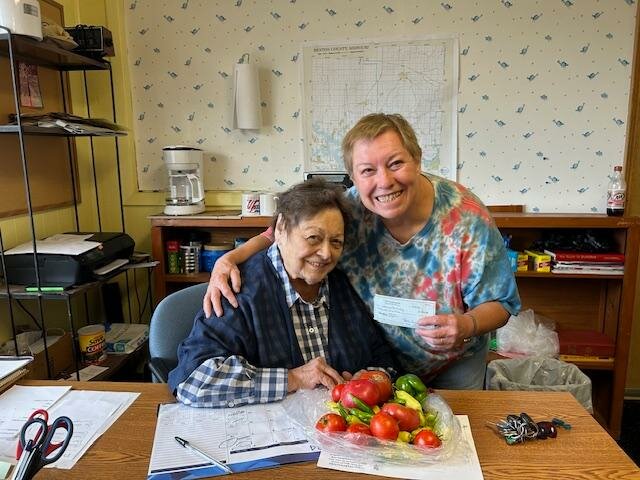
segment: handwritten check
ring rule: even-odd
[[[374,319],[381,323],[411,328],[416,328],[418,320],[423,317],[435,315],[436,309],[436,302],[427,300],[409,299],[397,297],[375,294],[374,299]]]

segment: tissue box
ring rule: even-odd
[[[528,256],[528,263],[530,271],[541,272],[551,272],[551,259],[550,255],[541,252],[529,250],[525,250],[525,252]]]

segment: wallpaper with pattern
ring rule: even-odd
[[[127,7],[127,43],[132,81],[139,187],[142,191],[164,189],[165,175],[161,152],[162,146],[187,143],[205,150],[205,186],[207,190],[281,190],[303,178],[300,71],[302,45],[308,41],[397,37],[401,35],[456,33],[460,41],[460,72],[458,124],[458,180],[472,189],[488,204],[523,203],[530,212],[604,212],[608,176],[623,160],[629,96],[636,0],[170,0],[124,0]],[[264,127],[254,132],[233,131],[231,110],[233,66],[245,52],[259,66]]]

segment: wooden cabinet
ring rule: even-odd
[[[159,301],[167,295],[195,283],[209,282],[210,272],[202,272],[195,274],[169,274],[167,267],[166,244],[169,240],[187,241],[194,232],[200,232],[212,243],[233,243],[236,238],[249,238],[265,230],[271,221],[271,217],[222,218],[205,214],[186,216],[176,216],[156,215],[150,216],[151,227],[152,254],[154,259],[160,262],[154,273],[155,277],[154,283],[155,299]]]
[[[591,229],[606,231],[614,238],[617,251],[625,253],[625,275],[596,275],[520,272],[516,275],[523,306],[554,320],[558,326],[568,329],[585,329],[603,332],[616,342],[615,357],[605,360],[587,357],[574,362],[592,378],[595,416],[615,437],[619,437],[627,367],[640,243],[640,221],[634,217],[610,217],[592,214],[538,214],[494,212],[495,221],[502,233],[511,235],[513,248],[525,249],[546,230],[566,230],[579,232]],[[232,220],[228,219],[206,219],[199,216],[185,217],[158,216],[151,216],[153,257],[161,262],[155,273],[156,299],[161,299],[169,293],[193,283],[206,282],[209,278],[208,272],[191,275],[167,275],[166,270],[165,244],[167,240],[184,240],[192,230],[202,230],[210,233],[213,242],[232,241],[237,237],[246,237],[262,231],[271,219],[257,217]]]
[[[607,232],[614,239],[617,251],[625,254],[625,275],[562,274],[527,272],[518,272],[516,276],[523,308],[531,308],[537,313],[553,319],[558,327],[574,330],[584,329],[602,332],[615,341],[615,357],[606,360],[586,357],[573,362],[591,378],[593,385],[594,416],[616,439],[620,433],[623,402],[627,368],[629,360],[629,350],[638,264],[638,251],[640,247],[640,223],[637,217],[610,217],[594,214],[567,214],[493,213],[497,225],[503,234],[512,235],[512,247],[520,250],[527,247],[547,230],[562,230],[566,232],[581,232],[588,230]]]

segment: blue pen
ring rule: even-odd
[[[188,441],[180,437],[174,436],[175,440],[182,446],[195,453],[211,463],[221,468],[228,473],[234,473],[228,466],[221,462],[215,459],[209,455],[188,442]]]

